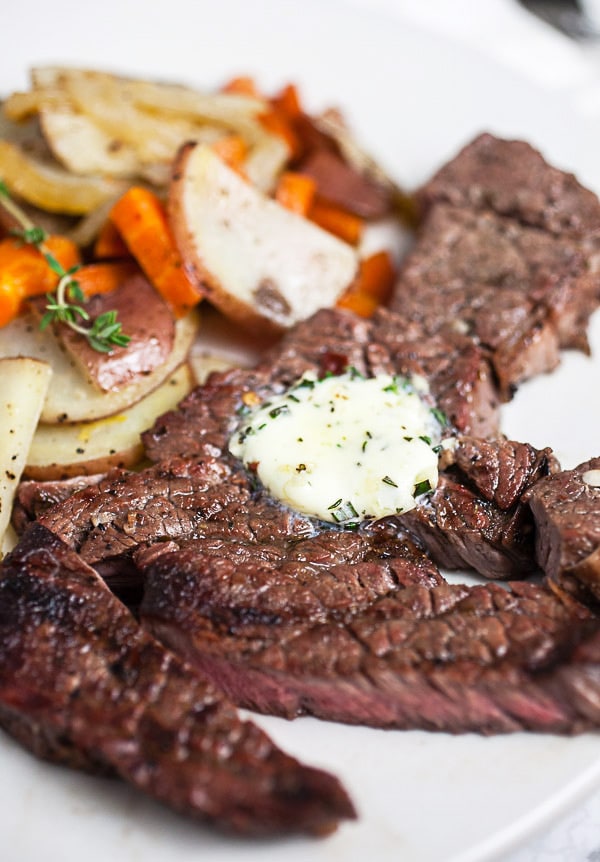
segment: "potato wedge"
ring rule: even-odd
[[[18,537],[13,527],[9,524],[4,534],[0,540],[0,560],[15,547],[18,541]]]
[[[63,425],[39,424],[30,447],[24,474],[27,478],[42,480],[68,478],[80,475],[91,475],[105,471],[113,467],[131,467],[141,458],[143,451],[140,435],[163,413],[175,408],[178,402],[189,393],[196,383],[190,367],[186,364],[173,372],[164,383],[133,406],[117,414],[92,422]]]
[[[358,256],[352,247],[262,194],[225,165],[209,148],[191,143],[181,149],[175,164],[174,177],[169,194],[170,217],[176,240],[188,271],[196,274],[199,284],[209,289],[208,297],[227,316],[256,332],[279,332],[308,317],[319,308],[333,305],[357,274]]]
[[[0,140],[0,173],[10,192],[31,204],[49,211],[75,215],[82,215],[94,209],[107,200],[115,198],[126,190],[128,184],[124,181],[98,176],[89,176],[83,177],[72,174],[60,167],[45,162],[29,155],[17,145],[5,140]]]
[[[139,171],[139,160],[134,148],[123,141],[115,142],[113,137],[105,132],[86,116],[65,108],[43,107],[39,113],[41,128],[47,142],[55,157],[70,171],[76,174],[99,174],[117,178],[135,178]]]
[[[0,357],[19,356],[27,355],[46,361],[52,366],[54,373],[41,414],[41,420],[45,423],[70,423],[97,420],[120,412],[136,403],[163,383],[174,370],[184,363],[198,330],[199,314],[195,311],[177,321],[174,347],[166,362],[153,372],[114,392],[103,393],[85,379],[76,367],[74,361],[68,358],[50,331],[40,332],[35,320],[29,315],[17,318],[8,325],[0,329]]]
[[[52,369],[48,363],[34,359],[22,357],[0,359],[0,546],[4,547],[5,536],[10,520],[14,496],[25,465],[30,447],[52,376]]]

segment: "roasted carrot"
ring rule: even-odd
[[[395,278],[395,270],[391,256],[387,251],[383,250],[371,255],[361,261],[358,274],[351,285],[336,303],[338,307],[346,308],[363,317],[371,317],[377,307],[388,300],[392,290]]]
[[[362,317],[369,318],[373,315],[379,304],[377,300],[372,296],[363,292],[349,288],[338,300],[336,304],[338,308],[344,308],[352,311],[356,314]]]
[[[225,93],[229,93],[238,95],[242,95],[254,98],[260,98],[260,93],[253,78],[249,76],[236,76],[228,81],[221,87],[221,91]]]
[[[116,203],[112,209],[110,216],[127,246],[157,290],[170,306],[176,317],[181,317],[200,301],[201,295],[187,276],[172,234],[163,205],[154,193],[141,187],[131,187]]]
[[[127,278],[139,271],[137,265],[133,260],[125,261],[97,262],[80,267],[73,276],[86,298],[99,294],[111,292],[121,285]]]
[[[310,210],[313,202],[316,191],[316,183],[312,178],[297,172],[287,171],[280,176],[275,193],[275,199],[283,206],[301,215],[306,216]]]
[[[123,240],[114,223],[109,218],[101,228],[93,248],[94,258],[101,259],[120,259],[130,257],[130,252]]]
[[[303,111],[299,94],[297,87],[293,84],[287,84],[283,89],[270,100],[274,107],[291,119],[295,119],[302,115]]]
[[[60,277],[51,267],[41,251],[31,244],[24,244],[19,238],[9,237],[0,241],[0,325],[4,325],[14,318],[22,309],[24,301],[29,297],[54,291]],[[78,264],[80,259],[77,246],[67,238],[57,235],[47,237],[44,241],[45,248],[66,271]]]
[[[248,148],[246,143],[241,135],[233,134],[219,139],[210,146],[216,154],[231,168],[239,173],[243,173],[243,165],[248,153]]]
[[[358,277],[358,282],[360,291],[374,297],[379,303],[383,304],[389,299],[394,285],[396,274],[391,255],[387,251],[382,250],[362,260]]]
[[[273,134],[277,135],[283,139],[287,146],[290,154],[290,159],[294,160],[300,156],[303,148],[299,137],[295,130],[292,122],[283,111],[281,111],[276,108],[272,109],[260,115],[259,119],[264,128]]]
[[[321,227],[352,245],[358,244],[363,230],[363,219],[336,205],[317,197],[313,203],[307,216]]]

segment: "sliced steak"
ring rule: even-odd
[[[330,720],[390,728],[417,728],[455,732],[496,733],[523,730],[570,733],[598,726],[600,721],[598,667],[600,656],[600,623],[572,599],[563,601],[542,587],[516,582],[510,591],[497,586],[407,586],[339,614],[298,584],[289,605],[280,598],[291,589],[285,567],[240,567],[228,560],[213,560],[188,550],[161,555],[147,570],[147,590],[142,607],[143,619],[153,632],[210,677],[240,705],[290,718],[306,713]]]
[[[470,336],[489,353],[503,398],[507,401],[520,382],[537,374],[550,371],[558,365],[560,348],[576,348],[588,351],[586,329],[589,318],[600,302],[600,277],[596,260],[600,242],[594,256],[580,239],[555,235],[490,211],[473,210],[442,203],[433,207],[421,230],[417,244],[402,267],[391,307],[420,325],[429,336],[438,333],[451,326]]]
[[[135,608],[141,594],[142,578],[133,558],[134,552],[155,543],[191,538],[214,537],[257,542],[311,535],[316,531],[314,522],[283,507],[252,487],[251,478],[231,460],[209,457],[202,460],[189,461],[174,459],[135,473],[118,472],[74,494],[41,515],[39,521],[80,554],[83,560],[94,567],[129,606]]]
[[[416,508],[399,519],[401,526],[416,537],[438,564],[449,569],[473,569],[487,578],[509,579],[530,574],[538,569],[534,543],[534,523],[529,507],[522,502],[522,495],[558,466],[550,449],[538,450],[529,445],[507,440],[488,442],[471,438],[460,438],[453,455],[454,462],[441,473],[439,483],[433,494],[420,500]]]
[[[20,483],[17,492],[12,513],[12,524],[19,536],[25,530],[29,523],[57,504],[67,499],[74,493],[87,487],[96,485],[106,474],[87,475],[64,480],[53,480],[45,481],[27,480]]]
[[[163,415],[143,437],[147,455],[156,462],[175,456],[192,459],[208,456],[216,457],[226,452],[229,438],[249,406],[287,388],[309,370],[321,376],[327,373],[340,373],[352,366],[367,377],[381,372],[408,375],[419,374],[428,380],[432,394],[453,425],[462,433],[480,436],[492,436],[498,433],[498,402],[490,369],[481,349],[468,338],[452,332],[425,339],[419,325],[407,326],[402,316],[382,310],[369,322],[342,310],[324,309],[289,332],[257,368],[250,370],[236,369],[211,375],[207,383],[193,391],[179,406],[178,410]]]
[[[526,494],[525,498],[532,510],[536,526],[536,552],[539,563],[552,583],[586,601],[597,605],[600,600],[600,457],[589,460],[574,469],[557,473],[539,482]]]
[[[422,327],[429,336],[452,326],[469,335],[489,353],[503,399],[508,400],[520,382],[539,373],[550,371],[558,364],[560,348],[589,349],[585,331],[591,314],[600,305],[600,200],[572,176],[549,165],[538,151],[525,142],[503,140],[486,133],[476,138],[419,190],[417,198],[423,219],[416,246],[404,263],[391,307]]]
[[[276,621],[342,619],[370,605],[375,599],[416,584],[431,587],[443,584],[444,580],[431,560],[409,540],[399,540],[396,523],[391,518],[357,532],[348,532],[335,528],[305,539],[271,541],[259,543],[225,538],[202,539],[142,549],[136,554],[136,562],[142,570],[168,579],[174,558],[177,562],[177,588],[186,593],[187,601],[214,607],[222,620],[229,619],[232,625],[239,620],[267,619]],[[201,575],[205,570],[210,571],[204,591]],[[152,590],[151,584],[145,592],[146,607]]]
[[[352,805],[337,780],[323,772],[308,768],[281,752],[257,726],[240,720],[231,704],[216,689],[148,635],[87,565],[44,527],[34,523],[0,569],[0,723],[22,743],[36,754],[71,765],[114,773],[175,810],[237,832],[255,834],[291,832],[328,833],[340,819],[354,816]]]
[[[572,173],[562,171],[548,164],[539,151],[527,143],[519,140],[505,140],[485,132],[465,146],[456,157],[442,167],[419,191],[417,196],[422,210],[426,211],[437,202],[444,201],[456,206],[488,210],[510,217],[523,224],[537,227],[557,236],[573,235],[584,236],[600,229],[600,202],[595,194],[580,184]]]

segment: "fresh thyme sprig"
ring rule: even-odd
[[[19,226],[11,232],[26,244],[34,246],[43,256],[51,270],[60,278],[55,292],[46,294],[46,311],[40,322],[40,330],[44,329],[50,324],[56,322],[63,323],[86,339],[89,345],[98,352],[109,353],[116,347],[126,347],[132,339],[122,331],[122,325],[117,319],[117,312],[112,310],[99,315],[92,320],[89,314],[80,303],[85,303],[85,297],[78,282],[74,276],[80,267],[77,265],[66,271],[45,244],[47,234],[42,228],[34,224],[13,200],[5,183],[0,178],[0,204]]]

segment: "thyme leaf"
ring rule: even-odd
[[[85,303],[85,296],[77,280],[73,277],[80,267],[78,265],[66,271],[46,245],[47,233],[39,226],[34,224],[14,201],[5,182],[0,177],[0,204],[19,226],[11,232],[25,244],[33,246],[40,252],[49,268],[60,278],[55,293],[46,295],[46,308],[39,325],[42,331],[54,322],[63,323],[86,339],[89,345],[98,352],[109,353],[116,347],[126,347],[132,339],[122,331],[122,325],[117,319],[117,312],[113,310],[104,313],[91,321],[90,316],[80,303]]]

